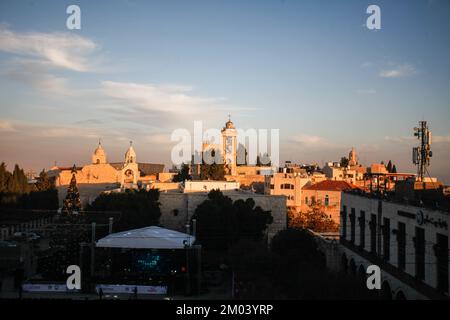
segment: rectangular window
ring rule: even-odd
[[[329,206],[329,196],[327,195],[325,195],[325,199],[324,204],[325,202],[325,206]]]
[[[425,279],[425,238],[424,229],[416,226],[415,231],[415,237],[414,241],[415,247],[415,264],[416,278],[423,280]]]
[[[350,241],[354,244],[355,240],[355,208],[351,208],[350,218],[351,228],[351,237]]]
[[[361,249],[364,249],[365,245],[365,211],[360,211],[359,223],[360,229],[360,245]]]
[[[274,184],[271,184],[270,186],[270,190],[271,188],[273,191],[274,187]]]
[[[347,207],[345,206],[343,206],[343,211],[341,212],[342,222],[342,236],[345,240],[346,239],[347,233]]]
[[[402,270],[405,270],[405,266],[406,262],[405,263],[406,257],[406,228],[404,223],[400,222],[398,222],[397,238],[398,244],[398,268]]]
[[[390,259],[390,219],[388,218],[383,218],[383,258],[385,261],[389,261]]]
[[[448,265],[449,259],[448,236],[438,233],[437,236],[436,252],[437,260],[437,282],[438,290],[442,292],[449,292],[449,270]]]
[[[375,214],[371,214],[370,229],[370,238],[371,240],[370,249],[372,253],[376,253],[376,241],[377,223],[377,218]]]
[[[308,197],[305,197],[305,204],[308,204]]]

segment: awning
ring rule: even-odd
[[[195,237],[187,234],[155,226],[145,227],[145,228],[129,230],[127,231],[111,234],[97,241],[96,245],[97,247],[116,248],[134,248],[157,249],[183,249],[186,245],[190,246],[194,243]]]

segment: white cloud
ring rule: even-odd
[[[379,76],[385,78],[397,78],[410,76],[415,74],[416,73],[416,69],[412,66],[408,64],[402,64],[404,65],[393,66],[395,67],[389,69],[383,70],[379,73]]]
[[[204,112],[206,107],[210,108],[224,99],[196,96],[191,94],[192,88],[185,86],[173,86],[149,84],[141,84],[129,82],[124,82],[102,81],[101,84],[103,94],[119,103],[119,104],[140,109],[142,111],[153,111],[162,113],[181,114],[190,114],[194,112]]]
[[[96,49],[97,45],[91,40],[75,34],[67,33],[41,33],[35,32],[23,33],[11,31],[3,27],[0,27],[0,51],[11,53],[24,57],[32,58],[39,62],[48,64],[55,67],[74,71],[83,72],[89,71],[93,68],[89,63],[88,55]]]
[[[325,147],[331,145],[324,138],[314,135],[303,134],[299,134],[297,135],[291,136],[288,140],[289,142],[299,144],[310,147]]]
[[[171,135],[170,133],[164,134],[158,133],[160,134],[154,134],[148,135],[144,137],[144,141],[153,145],[159,145],[163,147],[168,147],[174,144],[176,142],[171,141]]]

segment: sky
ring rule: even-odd
[[[139,161],[171,165],[170,153],[176,142],[170,140],[171,132],[180,127],[193,132],[194,120],[202,120],[204,128],[221,128],[230,116],[237,128],[280,129],[280,159],[303,163],[338,161],[355,146],[362,164],[392,160],[400,172],[416,172],[411,160],[411,150],[418,142],[413,136],[413,129],[420,120],[427,120],[434,137],[430,174],[450,185],[450,1],[443,0],[366,1],[362,0],[206,1],[46,1],[0,0],[0,161],[5,161],[10,169],[15,164],[37,171],[55,165],[86,165],[100,138],[111,162],[122,161],[131,140]],[[366,27],[367,7],[373,3],[381,8],[381,30],[370,30]],[[66,8],[74,3],[81,8],[81,30],[68,30]]]

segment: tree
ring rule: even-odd
[[[257,157],[256,162],[256,166],[271,166],[271,160],[269,155],[267,152],[262,155],[260,153]]]
[[[188,164],[186,164],[182,163],[181,167],[177,175],[174,176],[173,181],[176,182],[182,182],[186,180],[191,180],[192,178],[189,172],[190,170],[190,168]]]
[[[44,168],[40,173],[36,183],[36,189],[39,191],[44,191],[51,190],[55,189],[55,181],[48,176],[48,175]]]
[[[14,193],[24,193],[29,192],[28,180],[23,170],[17,165],[19,164],[15,164],[14,170],[13,170],[11,182],[9,185],[9,190],[7,191]]]
[[[224,165],[222,164],[218,164],[215,163],[211,164],[202,164],[200,168],[200,178],[203,180],[209,180],[224,181],[225,179],[225,172]]]
[[[397,170],[396,165],[393,165],[392,169],[392,173],[397,173]]]
[[[220,153],[213,149],[209,149],[203,153],[203,161],[200,167],[200,178],[203,180],[210,180],[225,181],[225,169],[224,164],[219,162],[222,158]]]
[[[392,173],[393,168],[391,160],[390,159],[386,167],[386,168],[389,173]]]
[[[88,206],[87,211],[121,211],[121,216],[120,220],[115,226],[119,231],[140,228],[159,224],[159,219],[161,215],[159,199],[160,194],[158,189],[152,189],[148,190],[128,190],[122,193],[102,193]]]
[[[293,211],[289,212],[289,227],[297,229],[310,229],[316,232],[337,232],[339,229],[339,225],[335,222],[324,212],[323,207],[319,201],[310,207],[310,210],[306,212],[301,212],[297,213]]]
[[[341,157],[340,164],[341,167],[347,167],[349,164],[349,159],[346,157]]]
[[[77,186],[76,178],[76,174],[77,170],[75,164],[72,169],[72,176],[67,192],[67,194],[63,202],[63,211],[69,213],[69,214],[74,212],[72,211],[77,211],[81,209],[81,204],[80,195]]]
[[[8,190],[8,181],[10,180],[11,176],[10,171],[9,173],[6,169],[6,165],[3,161],[0,165],[0,192],[7,192]]]
[[[197,220],[197,238],[205,248],[221,251],[228,249],[232,244],[237,242],[242,239],[246,239],[261,240],[268,225],[271,224],[273,219],[270,211],[263,211],[260,206],[255,206],[254,200],[250,198],[245,200],[240,199],[234,202],[219,190],[212,190],[208,195],[208,199],[198,205],[192,218]]]

